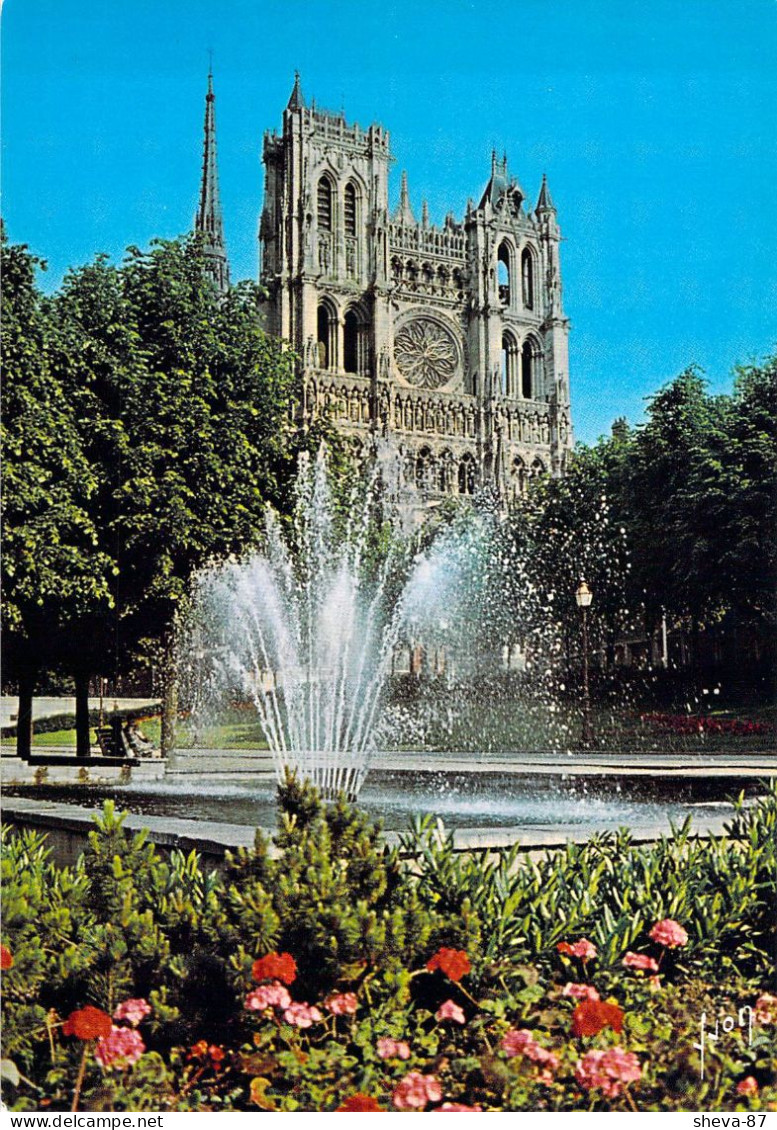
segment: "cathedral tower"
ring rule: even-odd
[[[224,240],[223,225],[219,193],[216,145],[215,118],[215,99],[212,75],[209,71],[204,126],[203,161],[199,205],[195,220],[195,231],[203,236],[203,251],[205,262],[205,272],[222,295],[229,287],[229,269]]]
[[[493,484],[503,494],[519,494],[532,474],[562,472],[572,442],[567,347],[568,323],[562,308],[559,255],[560,230],[545,178],[533,210],[503,157],[492,154],[490,178],[477,206],[470,200],[462,222],[449,213],[441,227],[430,224],[425,202],[418,220],[413,209],[406,174],[402,173],[399,204],[391,217],[388,210],[389,134],[377,124],[366,129],[306,102],[297,76],[283,118],[282,132],[264,135],[265,193],[260,225],[261,281],[268,291],[267,330],[288,340],[298,357],[303,424],[324,410],[351,440],[356,456],[367,451],[371,435],[389,436],[400,455],[405,481],[414,488],[419,502],[432,503],[448,493],[472,494],[479,485]]]

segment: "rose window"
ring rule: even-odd
[[[458,352],[455,340],[451,332],[433,318],[417,317],[402,327],[396,334],[394,345],[395,361],[402,376],[410,383],[418,387],[435,388],[447,383],[456,374],[458,366]]]

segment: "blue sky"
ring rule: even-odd
[[[639,421],[646,397],[693,361],[704,367],[714,390],[728,390],[732,366],[774,353],[777,336],[777,7],[772,0],[507,0],[500,4],[455,0],[210,0],[77,0],[6,0],[2,25],[3,211],[9,235],[49,260],[46,288],[58,286],[65,271],[104,251],[119,258],[124,247],[187,231],[196,209],[208,51],[213,50],[222,203],[233,278],[256,277],[258,220],[262,190],[261,144],[264,130],[277,127],[298,68],[306,95],[364,125],[377,120],[390,130],[394,155],[393,196],[406,167],[415,209],[427,197],[433,222],[450,210],[461,218],[468,196],[477,197],[488,178],[491,149],[506,150],[511,168],[532,200],[546,171],[565,238],[562,261],[567,313],[571,319],[570,362],[576,435],[588,442],[607,430],[616,415]]]

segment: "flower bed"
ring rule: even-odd
[[[660,713],[648,713],[640,715],[640,722],[649,724],[662,732],[680,735],[703,735],[710,734],[743,737],[767,735],[773,733],[773,727],[763,722],[741,719],[731,719],[689,714],[683,715]]]
[[[407,1111],[774,1109],[777,1002],[774,985],[776,792],[737,816],[726,839],[694,841],[688,825],[650,849],[634,847],[625,833],[602,835],[531,862],[518,854],[457,856],[432,822],[420,823],[404,844],[415,852],[412,866],[383,846],[377,829],[345,803],[324,807],[310,789],[290,782],[283,791],[277,860],[260,835],[255,850],[230,857],[224,876],[204,874],[195,855],[163,861],[142,834],[129,838],[109,805],[76,869],[52,866],[39,836],[27,833],[7,841],[3,861],[4,1073],[12,1109]]]

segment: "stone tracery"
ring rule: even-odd
[[[452,334],[438,320],[419,315],[403,325],[396,335],[394,347],[394,357],[400,373],[409,383],[426,388],[436,388],[450,381],[456,374],[458,367],[458,350]]]

